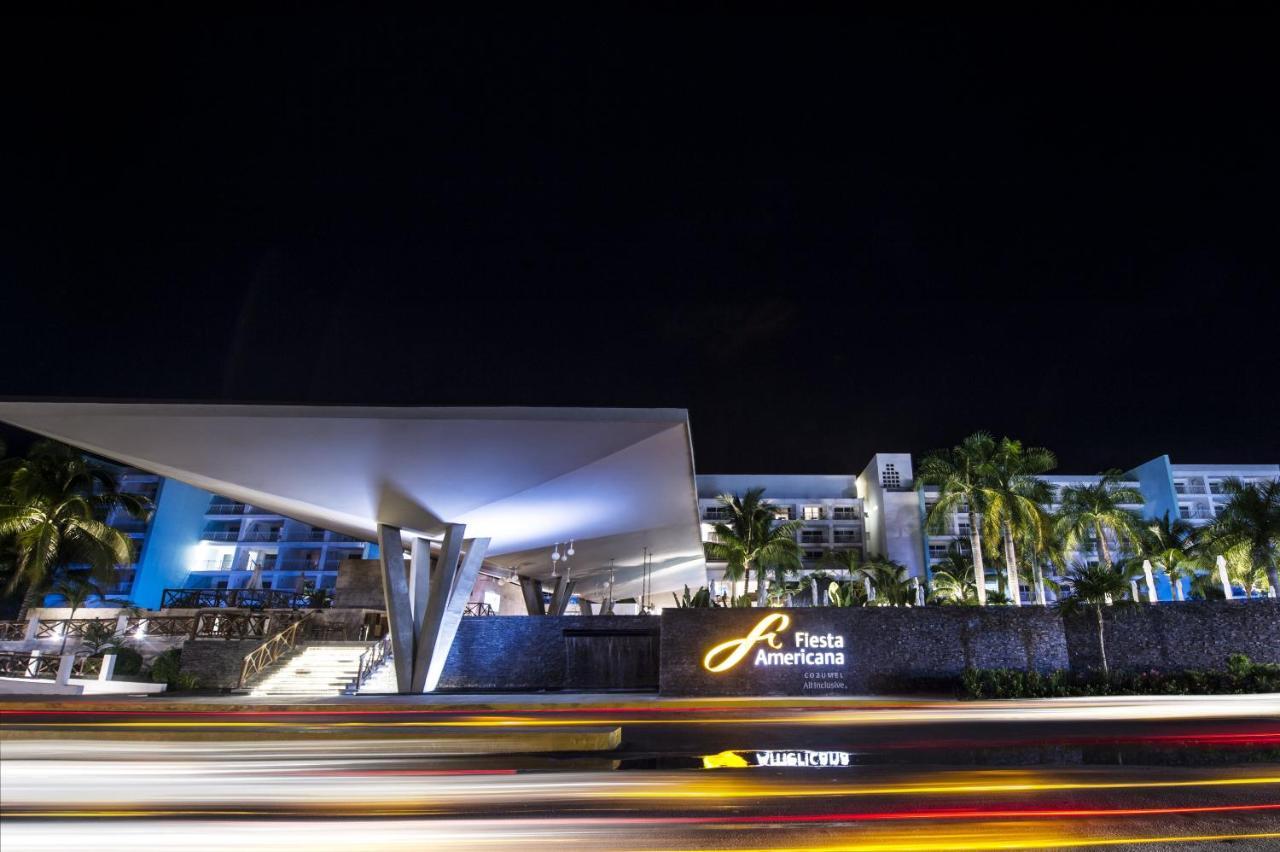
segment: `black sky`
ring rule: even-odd
[[[1166,451],[1180,462],[1280,461],[1279,139],[1277,21],[1260,17],[780,17],[764,15],[413,19],[311,10],[292,16],[184,19],[149,13],[10,19],[4,25],[2,320],[0,394],[12,396],[357,403],[687,406],[700,472],[857,472],[875,450],[924,452],[980,427],[1054,448],[1068,471],[1131,465]]]

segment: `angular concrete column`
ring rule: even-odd
[[[542,616],[546,614],[543,593],[543,588],[540,580],[527,577],[520,577],[520,583],[521,589],[528,616]]]
[[[431,691],[437,684],[468,598],[473,588],[489,543],[488,538],[466,541],[466,554],[459,563],[464,544],[465,524],[448,524],[446,528],[436,569],[432,572],[424,618],[417,639],[411,686],[412,692]]]
[[[424,690],[431,692],[435,690],[441,677],[452,645],[480,571],[490,542],[489,537],[465,541],[464,555],[453,582],[451,596],[445,608],[435,645],[431,653]]]
[[[379,523],[378,530],[379,558],[381,566],[384,592],[384,600],[389,627],[398,692],[407,693],[411,691],[414,656],[413,616],[411,611],[409,589],[406,574],[400,529]]]
[[[431,572],[431,541],[416,536],[412,543],[408,585],[413,622],[413,633],[415,640],[421,629],[429,595],[429,583]]]
[[[585,598],[579,598],[580,610],[580,614],[589,616],[593,614],[592,611],[593,603]]]
[[[557,580],[550,604],[549,615],[561,616],[563,615],[571,598],[576,582],[569,579],[562,575]]]

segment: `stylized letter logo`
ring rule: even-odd
[[[773,613],[762,618],[744,638],[729,640],[710,649],[704,658],[703,665],[710,672],[716,673],[728,670],[744,659],[753,647],[762,641],[775,650],[783,648],[777,639],[777,633],[787,630],[790,623],[790,617],[782,613]]]

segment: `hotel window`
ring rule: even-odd
[[[1214,480],[1216,481],[1210,481],[1209,486],[1210,493],[1215,494],[1224,494],[1222,482]]]
[[[834,540],[837,543],[859,543],[861,540],[861,531],[856,529],[840,528],[833,530]]]
[[[899,473],[896,469],[894,463],[887,463],[882,473],[882,487],[887,488],[901,488],[901,478]]]
[[[729,516],[729,508],[724,506],[710,506],[706,508],[704,516],[706,520],[726,520]]]
[[[833,508],[833,518],[838,521],[844,520],[846,521],[859,519],[857,506],[837,506]]]
[[[929,555],[931,560],[938,560],[946,558],[948,549],[947,543],[931,543],[929,546]]]
[[[958,523],[957,528],[957,535],[964,536],[971,536],[971,527],[967,520]]]
[[[1185,504],[1179,504],[1179,514],[1182,519],[1190,519],[1192,516],[1192,506]]]
[[[795,520],[795,511],[793,506],[774,506],[774,516],[776,520],[783,521],[788,521]]]
[[[826,543],[825,531],[820,529],[816,530],[806,529],[801,531],[801,542],[808,544]]]
[[[1175,492],[1178,494],[1186,494],[1186,483],[1183,481],[1175,481]]]
[[[824,554],[823,550],[806,550],[802,552],[804,558],[810,560],[817,560],[823,558]]]
[[[810,521],[823,520],[825,516],[823,507],[819,505],[807,505],[803,507],[803,520]]]

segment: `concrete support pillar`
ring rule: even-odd
[[[1131,598],[1136,604],[1140,599],[1138,588],[1136,580],[1131,579],[1130,582]]]
[[[1224,556],[1218,555],[1215,559],[1220,581],[1223,587],[1225,598],[1229,600],[1234,598],[1227,570],[1227,564]]]
[[[1148,603],[1157,603],[1157,597],[1151,562],[1148,560],[1143,560],[1143,569],[1147,587]]]
[[[33,641],[38,631],[40,618],[38,614],[33,614],[28,617],[26,628],[24,634],[24,641]]]
[[[464,542],[464,555],[455,575],[450,596],[444,611],[434,647],[431,652],[425,685],[426,692],[435,691],[441,677],[452,645],[480,571],[490,542],[490,538],[478,538]]]
[[[580,610],[580,614],[589,616],[592,615],[592,603],[584,598],[579,598]]]
[[[39,664],[39,660],[41,657],[43,652],[39,650],[30,652],[26,676],[34,678],[36,676]]]
[[[415,637],[420,633],[429,595],[429,584],[431,572],[431,544],[429,540],[416,537],[412,543],[408,585],[410,596],[410,606],[413,618],[413,633]]]
[[[542,585],[540,580],[527,577],[520,577],[520,585],[527,613],[531,616],[541,616],[546,614]]]
[[[572,595],[576,582],[564,576],[560,576],[557,580],[550,604],[550,615],[563,616]]]
[[[62,685],[67,685],[70,679],[75,660],[75,654],[61,654],[56,677],[57,684]]]
[[[101,681],[109,681],[113,678],[114,670],[117,659],[117,654],[105,654],[102,659],[102,663],[98,678]]]
[[[410,607],[410,601],[400,529],[381,523],[378,527],[379,558],[381,566],[384,592],[384,601],[388,620],[398,692],[410,693],[413,673],[414,653],[413,617]]]
[[[123,637],[126,634],[129,617],[125,615],[121,615],[117,617],[114,635]]]

